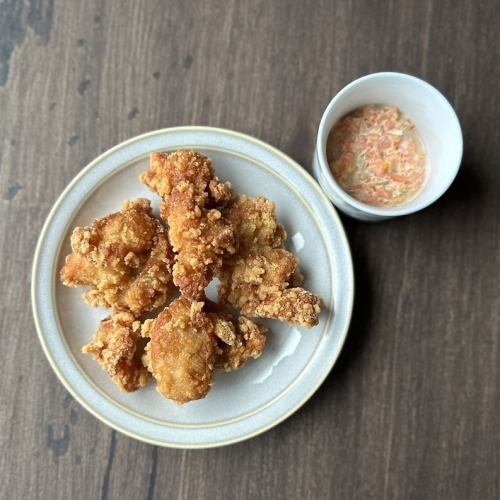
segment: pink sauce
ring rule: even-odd
[[[361,202],[374,206],[388,208],[401,206],[412,200],[422,188],[426,175],[426,157],[424,148],[414,124],[395,107],[375,105],[367,105],[359,108],[343,117],[333,128],[329,135],[327,146],[327,157],[332,172],[337,182],[348,194]]]

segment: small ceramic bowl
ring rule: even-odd
[[[367,75],[352,82],[341,90],[331,101],[323,114],[319,128],[313,166],[315,177],[331,201],[343,212],[355,218],[367,221],[375,221],[413,213],[426,207],[438,199],[448,188],[456,176],[462,159],[463,143],[461,128],[457,117],[451,105],[439,91],[425,81],[409,75],[391,72],[384,72]],[[361,202],[348,195],[336,181],[328,165],[326,150],[328,136],[335,123],[352,110],[367,104],[391,105],[398,108],[414,122],[425,147],[427,158],[427,178],[421,191],[413,200],[406,204],[395,208],[384,208],[372,206]]]

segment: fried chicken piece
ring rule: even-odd
[[[286,237],[283,227],[276,222],[274,203],[261,197],[253,198],[241,196],[231,202],[224,213],[235,229],[240,242],[240,248],[237,254],[227,259],[219,275],[221,283],[220,291],[221,299],[240,309],[243,314],[252,317],[265,317],[304,326],[309,328],[318,324],[321,310],[321,298],[301,288],[303,278],[299,269],[298,259],[292,254],[281,247]]]
[[[244,316],[239,316],[237,320],[234,319],[226,306],[221,304],[216,304],[207,300],[207,305],[208,315],[214,325],[215,334],[218,338],[218,345],[215,366],[217,370],[232,371],[239,369],[244,366],[247,360],[251,358],[256,359],[261,355],[265,347],[267,327],[258,325]]]
[[[267,294],[266,298],[256,304],[253,308],[247,305],[244,309],[249,316],[264,317],[285,321],[292,325],[300,325],[310,329],[318,324],[322,303],[320,298],[316,295],[302,288],[289,288],[279,292],[272,292]]]
[[[244,316],[239,316],[235,326],[231,323],[235,329],[235,336],[230,345],[224,340],[218,343],[218,348],[215,367],[219,370],[232,371],[242,368],[247,361],[252,358],[256,359],[260,357],[264,350],[266,341],[266,328],[260,325],[258,325],[248,318]]]
[[[275,205],[272,201],[260,196],[253,198],[244,195],[240,195],[233,199],[223,215],[232,223],[239,238],[239,249],[240,253],[246,252],[252,249],[266,247],[277,248],[281,248],[287,236],[283,226],[277,223],[275,209]]]
[[[232,196],[232,190],[230,182],[221,182],[214,173],[211,160],[193,151],[184,151],[180,150],[172,153],[150,153],[150,170],[142,174],[140,181],[165,200],[169,197],[176,186],[182,182],[186,182],[193,185],[196,193],[196,203],[206,208],[212,208],[218,206],[225,206]]]
[[[92,341],[82,348],[82,352],[93,356],[123,392],[132,392],[145,386],[151,376],[141,361],[143,339],[140,335],[140,324],[131,313],[124,312],[114,314],[102,321]]]
[[[167,202],[162,206],[162,216],[167,220],[170,227],[169,236],[174,250],[178,252],[173,269],[173,276],[174,282],[180,289],[182,294],[190,298],[196,299],[201,297],[206,287],[221,267],[224,255],[236,252],[234,232],[232,227],[221,215],[220,211],[214,209],[206,210],[198,206],[194,201],[192,185],[181,183],[170,195]]]
[[[215,176],[209,159],[194,152],[178,151],[170,154],[152,153],[150,162],[152,168],[141,176],[141,181],[164,198],[164,202],[161,208],[161,216],[169,224],[169,238],[174,250],[177,254],[173,270],[173,282],[180,288],[182,295],[193,300],[201,298],[206,287],[221,267],[225,256],[235,253],[237,243],[232,226],[214,206],[226,204],[231,195],[230,184],[220,182]]]
[[[221,297],[240,310],[245,315],[256,317],[265,317],[308,327],[316,326],[321,310],[321,302],[319,298],[310,292],[298,287],[290,288],[291,282],[295,285],[301,283],[301,275],[298,269],[298,260],[294,255],[283,249],[275,249],[268,247],[264,247],[260,250],[252,250],[240,257],[236,257],[230,265],[225,266],[220,276],[221,284]]]
[[[278,248],[263,247],[259,249],[252,249],[247,252],[237,256],[232,261],[231,266],[226,266],[224,270],[231,275],[221,274],[221,296],[226,299],[235,307],[241,309],[247,304],[254,302],[259,302],[270,293],[281,291],[289,287],[291,276],[296,282],[299,275],[298,267],[299,263],[296,256],[284,249]]]
[[[75,228],[71,237],[72,254],[68,255],[60,274],[62,283],[71,287],[86,285],[92,287],[84,296],[87,303],[93,306],[113,307],[114,311],[129,311],[138,316],[165,303],[169,292],[172,275],[173,253],[161,223],[153,217],[149,200],[140,199],[125,202],[121,211],[114,213],[94,222],[92,226]]]
[[[203,310],[204,303],[194,301],[181,297],[175,301],[168,307],[154,320],[147,320],[142,327],[142,335],[150,338],[143,360],[157,382],[157,390],[162,396],[180,403],[184,403],[205,397],[212,386],[216,351],[216,340],[213,323]]]

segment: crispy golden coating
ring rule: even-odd
[[[172,153],[150,153],[150,170],[141,175],[140,181],[165,200],[179,183],[186,182],[193,185],[196,195],[195,204],[208,208],[225,205],[232,197],[232,189],[229,182],[222,182],[215,176],[211,160],[204,156],[192,151],[184,151],[180,150]]]
[[[272,292],[266,295],[266,298],[257,303],[253,308],[248,306],[244,308],[249,316],[264,317],[285,321],[292,325],[300,325],[308,328],[312,328],[318,324],[321,311],[321,299],[316,295],[302,288],[297,287],[295,288],[288,288],[279,292]]]
[[[266,328],[255,323],[245,316],[240,316],[233,326],[235,327],[235,336],[230,344],[223,340],[218,342],[218,347],[215,366],[217,370],[232,371],[242,368],[246,362],[251,358],[256,359],[261,355],[264,350],[266,341]]]
[[[192,185],[181,184],[174,191],[162,207],[162,216],[167,220],[170,227],[169,237],[173,247],[177,254],[173,270],[174,283],[180,288],[182,294],[190,298],[196,299],[201,297],[206,287],[210,282],[217,271],[221,268],[224,256],[235,252],[235,240],[233,228],[221,215],[220,211],[213,209],[208,210],[202,209],[194,202]]]
[[[235,228],[239,239],[239,246],[240,254],[252,249],[265,247],[280,248],[287,237],[285,229],[282,225],[277,223],[275,209],[275,204],[271,201],[263,197],[258,197],[252,198],[245,195],[240,195],[233,199],[227,209],[225,210],[224,215],[232,224]]]
[[[256,359],[261,355],[265,347],[267,330],[265,327],[258,325],[244,316],[239,316],[237,320],[234,319],[226,306],[221,304],[216,304],[207,300],[206,303],[209,317],[213,324],[215,334],[218,338],[216,359],[215,366],[217,370],[232,371],[239,369],[244,366],[247,360],[251,358]]]
[[[220,292],[222,300],[240,309],[243,314],[252,317],[265,317],[308,327],[314,326],[318,323],[321,310],[321,298],[299,287],[303,280],[299,269],[298,260],[294,255],[281,247],[286,237],[283,227],[276,222],[274,204],[260,197],[252,199],[245,196],[240,196],[230,203],[224,214],[234,227],[240,242],[240,248],[238,252],[226,260],[219,274],[221,283]]]
[[[161,210],[162,217],[169,223],[169,238],[174,250],[177,254],[173,270],[174,283],[180,288],[182,295],[193,300],[201,298],[206,287],[221,267],[224,257],[236,252],[236,242],[232,225],[222,216],[221,212],[213,207],[226,203],[231,195],[230,185],[221,183],[215,176],[209,159],[194,152],[179,151],[169,154],[155,153],[151,155],[151,170],[141,176],[141,180],[154,191],[162,196],[164,200]]]
[[[203,310],[204,303],[189,300],[181,297],[175,301],[168,307],[154,320],[147,320],[142,329],[142,335],[151,338],[147,346],[144,360],[157,382],[157,390],[162,396],[180,403],[184,403],[205,397],[213,382],[213,378],[216,350],[216,338],[214,332],[214,325]]]
[[[162,224],[153,217],[149,200],[139,199],[134,201],[127,201],[120,212],[114,213],[94,222],[92,226],[75,228],[71,237],[72,254],[68,255],[60,274],[62,283],[71,287],[90,286],[90,290],[85,294],[85,301],[93,306],[113,307],[114,311],[129,311],[138,316],[165,303],[168,296],[172,275],[173,254]]]
[[[100,326],[91,342],[82,348],[82,352],[93,356],[109,375],[122,391],[131,392],[141,388],[147,384],[150,374],[141,362],[142,348],[143,341],[140,335],[140,322],[135,320],[134,316],[130,313],[116,313],[101,322]]]
[[[297,257],[285,250],[278,248],[263,247],[259,249],[253,249],[234,258],[230,268],[229,282],[224,275],[222,282],[229,285],[221,288],[221,295],[228,298],[229,302],[241,310],[249,301],[259,301],[270,293],[288,288],[292,275],[297,282],[296,276],[299,276]]]

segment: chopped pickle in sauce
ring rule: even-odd
[[[330,168],[338,184],[351,196],[361,202],[378,207],[392,208],[406,204],[414,198],[422,188],[426,175],[426,156],[424,147],[413,122],[394,107],[378,105],[368,105],[356,109],[337,122],[329,134],[327,145],[327,156]]]

